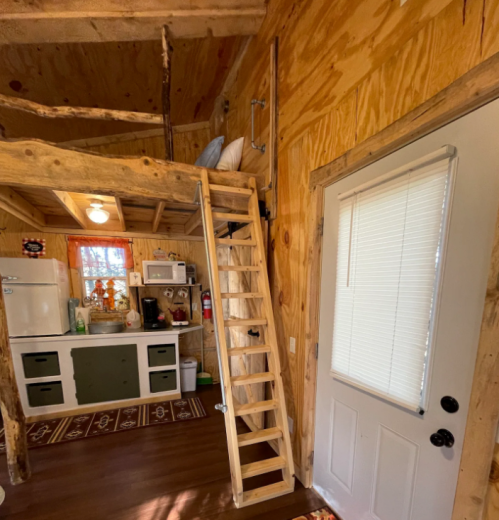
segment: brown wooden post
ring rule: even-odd
[[[169,161],[174,161],[173,148],[173,136],[171,120],[170,90],[171,86],[171,59],[172,47],[169,40],[169,32],[167,27],[163,25],[162,32],[163,64],[162,104],[165,144],[165,159]]]
[[[27,480],[31,475],[28,454],[26,430],[26,422],[15,377],[9,340],[2,284],[0,275],[0,408],[4,425],[8,468],[11,484],[18,484]]]

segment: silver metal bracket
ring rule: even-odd
[[[220,404],[216,404],[215,407],[216,410],[220,411],[225,414],[228,410],[228,409],[227,405],[219,403]]]
[[[265,148],[266,150],[265,144],[259,145],[255,145],[254,128],[254,109],[255,105],[259,105],[263,110],[266,104],[265,99],[260,100],[256,99],[252,99],[251,104],[251,144],[252,148],[261,151],[262,154],[265,153]]]

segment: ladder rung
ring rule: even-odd
[[[222,300],[223,299],[240,299],[263,298],[263,294],[261,293],[221,293]]]
[[[249,215],[230,213],[221,213],[215,212],[211,214],[214,221],[235,222],[239,222],[244,223],[253,222],[253,218]]]
[[[279,456],[273,458],[247,464],[241,466],[241,475],[243,479],[248,478],[278,470],[282,469],[286,466],[286,462],[284,458]]]
[[[227,349],[227,354],[230,356],[248,355],[255,354],[263,354],[271,352],[271,347],[268,345],[256,345],[258,346],[243,347],[235,348],[231,348]]]
[[[228,271],[243,272],[255,272],[260,271],[260,267],[258,266],[233,266],[219,265],[218,267],[219,271],[230,272]]]
[[[256,241],[248,239],[233,239],[221,238],[219,239],[215,239],[215,243],[219,246],[239,246],[256,247]]]
[[[285,494],[292,493],[294,490],[294,488],[289,486],[284,480],[280,482],[276,483],[244,492],[243,494],[242,505],[247,506],[255,504],[264,501],[272,499]]]
[[[253,192],[251,189],[234,187],[229,186],[209,184],[209,189],[213,192],[217,192],[226,193],[238,196],[243,196],[247,197],[251,196]]]
[[[278,405],[277,401],[273,400],[266,400],[253,403],[242,404],[234,406],[235,415],[239,416],[258,413],[277,409]]]
[[[263,318],[240,319],[234,318],[235,319],[224,320],[224,326],[227,327],[253,326],[262,325],[267,325],[267,319]]]
[[[238,435],[238,446],[241,447],[248,446],[254,444],[271,441],[272,440],[282,438],[282,431],[275,427],[265,429]]]
[[[244,385],[261,383],[273,381],[275,380],[274,374],[269,372],[262,373],[258,373],[242,375],[235,376],[231,377],[231,386],[240,386]]]

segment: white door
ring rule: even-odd
[[[344,520],[450,520],[458,476],[499,199],[499,147],[496,142],[499,125],[499,101],[494,102],[326,188],[325,201],[314,469],[314,486]],[[454,401],[443,397],[455,398],[460,408],[453,413]],[[446,433],[438,430],[446,430],[454,436],[454,445]]]

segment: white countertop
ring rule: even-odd
[[[112,338],[123,337],[123,338],[148,336],[175,335],[203,329],[203,325],[197,324],[191,324],[187,326],[175,327],[169,326],[165,329],[160,330],[146,331],[142,328],[136,329],[126,329],[122,332],[118,333],[104,334],[89,334],[88,329],[85,333],[69,332],[60,336],[17,337],[15,338],[10,338],[10,343],[14,344],[30,342],[45,342],[64,341],[87,340],[93,338],[97,340],[102,340],[105,338]]]

